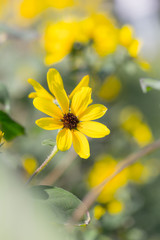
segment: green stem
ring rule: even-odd
[[[26,185],[31,182],[32,179],[41,172],[52,159],[56,154],[58,151],[58,149],[56,145],[55,145],[51,153],[50,154],[40,166],[40,168],[39,166],[36,170],[31,176],[26,183]]]

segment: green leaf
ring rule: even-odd
[[[5,112],[1,111],[0,112],[0,127],[2,131],[3,133],[4,131],[4,138],[8,141],[9,141],[20,135],[21,135],[25,134],[25,130],[24,127],[23,127],[19,124],[10,118]]]
[[[73,213],[80,204],[82,203],[76,196],[69,192],[61,188],[54,187],[50,186],[38,185],[40,186],[34,186],[30,188],[32,194],[32,198],[33,196],[35,200],[35,205],[41,208],[42,207],[48,209],[51,214],[51,219],[52,217],[54,222],[56,218],[57,223],[66,223],[71,217]],[[90,217],[88,216],[87,216],[85,221],[84,217],[82,221],[84,221],[81,225],[87,225],[89,222]]]
[[[55,146],[56,144],[56,142],[51,139],[45,139],[44,141],[43,139],[42,145],[44,145]]]
[[[160,90],[160,80],[158,80],[147,78],[143,78],[141,79],[140,80],[140,84],[143,92],[146,93],[151,90],[153,89]]]

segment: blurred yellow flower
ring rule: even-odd
[[[119,201],[114,199],[115,200],[112,200],[109,204],[108,202],[107,209],[108,211],[111,215],[120,213],[123,209],[124,207],[124,206],[123,202]]]
[[[38,166],[37,161],[33,156],[25,156],[23,159],[22,163],[23,167],[29,175],[33,174],[37,167]]]
[[[45,10],[49,8],[63,9],[63,8],[72,6],[74,4],[74,0],[63,0],[59,1],[53,0],[23,0],[20,7],[20,12],[21,16],[22,16],[26,18],[33,18],[37,16],[37,15],[41,13]]]
[[[95,163],[93,167],[90,171],[89,173],[88,180],[89,185],[91,188],[96,186],[102,182],[102,181],[113,173],[117,164],[117,160],[116,162],[110,155],[105,155],[104,157]],[[128,175],[128,169],[125,169],[124,171],[119,174],[107,185],[106,185],[101,193],[98,198],[98,201],[101,203],[105,203],[111,201],[114,197],[116,190],[123,186],[127,183]]]
[[[121,45],[127,47],[130,45],[133,37],[133,28],[129,25],[125,25],[120,29],[119,34],[119,40]]]
[[[110,203],[113,201],[113,205],[111,204],[110,210],[111,210],[113,206],[117,204],[117,209],[115,206],[115,212],[120,212],[122,208],[122,204],[121,204],[117,201],[116,196],[117,190],[127,184],[129,180],[133,181],[134,182],[141,183],[147,180],[147,178],[149,175],[149,171],[148,167],[143,165],[140,163],[136,163],[125,169],[113,179],[110,183],[106,185],[100,194],[98,198],[98,202],[103,204]],[[105,156],[101,156],[99,160],[95,162],[88,175],[88,181],[89,187],[93,188],[94,187],[101,183],[102,181],[108,177],[114,172],[118,162],[112,156],[108,155],[103,155]]]
[[[136,39],[133,39],[129,47],[128,48],[128,53],[129,53],[131,57],[136,58],[137,57],[141,46],[141,42]]]
[[[92,40],[92,46],[100,57],[106,56],[115,52],[118,45],[124,46],[132,57],[137,57],[138,52],[140,47],[140,42],[132,37],[132,28],[129,26],[124,26],[120,31],[116,26],[114,20],[110,17],[103,13],[95,13],[97,14],[92,14],[84,19],[72,18],[54,23],[50,23],[46,28],[44,36],[44,44],[46,52],[46,56],[45,61],[47,65],[52,64],[61,60],[68,54],[70,53],[75,42],[79,42],[83,44],[86,44]]]
[[[130,107],[126,107],[121,111],[120,115],[120,119],[122,126],[125,130],[129,132],[133,132],[142,121],[142,119],[143,117],[141,112],[135,107],[129,106]]]
[[[82,158],[88,158],[90,155],[90,150],[88,141],[85,135],[89,137],[96,138],[100,138],[105,136],[110,133],[109,129],[104,125],[98,122],[92,121],[99,118],[103,116],[107,110],[107,108],[100,104],[95,104],[88,106],[91,102],[91,88],[83,86],[88,85],[89,77],[85,76],[73,91],[68,98],[64,88],[62,79],[59,73],[56,69],[49,69],[47,77],[48,86],[51,92],[55,97],[59,105],[59,107],[54,103],[52,99],[47,99],[42,96],[34,98],[33,103],[36,108],[42,112],[50,116],[51,117],[42,118],[36,121],[36,124],[40,127],[46,130],[54,130],[59,129],[56,141],[57,143],[57,148],[62,151],[68,150],[71,146],[73,141],[73,146],[77,154]],[[29,81],[34,87],[33,80],[29,79]],[[37,91],[38,95],[38,90],[34,89]],[[70,99],[72,100],[70,103]]]
[[[145,166],[138,162],[134,164],[129,167],[129,179],[137,183],[142,183],[146,181],[149,177],[150,176],[149,165],[145,165]]]
[[[135,140],[140,146],[144,146],[147,144],[151,143],[153,140],[152,132],[148,125],[147,124],[143,122],[143,116],[142,114],[137,108],[133,107],[127,107],[123,109],[120,115],[120,119],[122,126],[122,128],[128,132],[133,136]]]
[[[94,26],[94,24],[92,18],[88,18],[80,20],[76,20],[75,18],[64,21],[60,21],[56,23],[52,24],[50,22],[46,28],[44,36],[44,45],[46,52],[45,62],[47,65],[52,64],[61,60],[70,53],[72,49],[75,42],[86,43],[90,40]]]
[[[53,24],[49,24],[46,29],[44,37],[46,54],[45,61],[45,63],[48,65],[57,62],[61,60],[68,54],[69,54],[72,48],[73,44],[75,40],[75,37],[76,23],[72,22],[68,22],[63,21]]]
[[[140,123],[137,127],[133,132],[133,135],[137,142],[140,146],[144,146],[152,142],[153,140],[152,133],[148,125],[144,123]]]
[[[99,97],[100,97],[108,101],[111,101],[115,99],[119,94],[121,90],[121,83],[119,79],[114,75],[110,75],[112,76],[107,77],[104,81],[99,91]]]
[[[125,25],[120,29],[119,34],[119,41],[120,45],[124,46],[128,51],[128,53],[129,53],[131,57],[136,58],[138,55],[139,51],[141,47],[141,42],[138,40],[133,38],[133,28],[129,25]]]
[[[147,71],[151,69],[151,68],[150,64],[146,61],[140,58],[137,58],[136,61],[143,70]]]
[[[105,213],[106,211],[106,209],[100,205],[96,205],[94,208],[94,215],[95,219],[99,220]]]
[[[114,52],[115,52],[116,49],[118,44],[118,29],[117,29],[112,21],[112,19],[108,18],[103,14],[98,14],[94,16],[95,29],[94,27],[93,32],[93,45],[95,48],[95,49],[100,56],[105,56]]]
[[[107,212],[112,215],[121,213],[123,211],[124,207],[124,206],[123,202],[119,201],[115,199],[111,200],[106,206],[99,205],[96,205],[94,208],[94,215],[95,219],[99,220],[103,215]]]

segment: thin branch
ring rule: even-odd
[[[100,194],[104,187],[116,176],[123,170],[129,166],[134,163],[139,159],[151,153],[160,148],[160,139],[153,143],[148,145],[137,152],[132,154],[127,157],[117,165],[114,172],[102,182],[97,186],[90,191],[85,197],[83,201],[75,211],[72,217],[71,221],[79,221],[86,212],[86,207],[88,210],[95,201]]]
[[[77,155],[74,150],[73,147],[68,153],[68,154],[64,156],[64,157],[58,165],[43,179],[42,180],[40,183],[40,184],[45,185],[53,185],[61,176],[65,171],[71,164],[77,156]]]
[[[31,182],[32,179],[41,172],[52,159],[58,151],[56,144],[55,147],[53,149],[51,153],[40,166],[40,168],[39,166],[36,170],[31,176],[26,183],[26,185]]]

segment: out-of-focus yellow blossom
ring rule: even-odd
[[[103,57],[109,54],[111,54],[116,51],[117,45],[117,33],[114,29],[110,28],[107,29],[106,26],[99,26],[99,27],[95,29],[94,36],[94,45],[93,45],[96,51],[99,55]]]
[[[133,39],[129,47],[128,48],[128,53],[129,53],[131,57],[136,58],[138,55],[141,45],[140,41],[136,39]]]
[[[124,186],[130,180],[134,182],[140,183],[145,181],[149,175],[148,173],[149,171],[148,167],[141,164],[141,163],[137,163],[125,169],[113,179],[110,183],[106,185],[101,193],[98,198],[98,202],[104,204],[109,203],[116,199],[116,195],[117,191],[119,188]],[[105,179],[111,175],[115,170],[115,168],[118,162],[111,156],[109,155],[105,155],[100,158],[100,160],[96,162],[90,171],[88,177],[88,181],[89,187],[93,188],[99,184]]]
[[[68,22],[62,21],[54,24],[50,24],[47,26],[44,38],[45,44],[45,49],[47,53],[45,60],[45,63],[48,65],[57,62],[61,60],[68,54],[69,54],[72,48],[73,44],[75,40],[75,36],[76,26],[77,24],[73,22]]]
[[[101,14],[97,14],[94,19],[95,21],[95,27],[93,30],[93,45],[100,56],[105,56],[112,53],[116,50],[118,43],[118,29],[117,29],[112,21],[113,20],[106,17],[106,16]]]
[[[140,123],[137,127],[133,132],[133,135],[137,142],[140,146],[144,146],[153,141],[152,133],[148,125],[144,123]]]
[[[122,29],[118,29],[114,20],[109,16],[105,14],[100,12],[101,13],[95,13],[85,18],[80,19],[76,17],[72,17],[69,19],[65,19],[58,22],[50,23],[46,28],[44,36],[44,42],[46,53],[46,64],[52,64],[58,61],[63,59],[66,55],[70,53],[75,42],[80,42],[78,43],[86,44],[92,40],[92,46],[98,54],[99,56],[103,57],[114,53],[119,45],[120,45],[126,48],[131,57],[136,58],[138,54],[140,47],[140,43],[137,39],[133,38],[133,31],[131,27],[126,24]]]
[[[48,24],[45,31],[44,40],[44,44],[46,52],[45,63],[48,65],[57,62],[61,60],[67,55],[70,53],[75,42],[86,43],[92,38],[92,34],[94,26],[94,24],[92,18],[87,18],[80,21],[74,20],[76,19],[72,19],[65,21],[60,21],[56,23],[52,24]]]
[[[111,215],[120,213],[124,208],[124,206],[123,202],[119,201],[114,199],[115,200],[112,200],[109,204],[108,202],[107,209],[108,211]]]
[[[96,205],[94,208],[94,215],[95,219],[99,220],[105,213],[106,211],[106,209],[100,205]]]
[[[26,156],[28,157],[24,157],[22,163],[23,166],[26,171],[29,175],[33,174],[36,169],[38,165],[37,160],[32,156]]]
[[[134,164],[129,167],[130,172],[129,175],[130,180],[132,180],[137,183],[144,183],[149,177],[150,176],[149,165],[145,166],[138,162]]]
[[[93,47],[100,56],[105,56],[112,53],[116,50],[118,43],[119,36],[118,35],[118,29],[114,26],[114,21],[104,14],[102,12],[97,14],[93,14],[83,19],[79,19],[73,18],[69,20],[65,21],[61,21],[47,26],[44,36],[45,48],[47,56],[46,59],[46,64],[52,64],[60,60],[68,54],[71,50],[75,42],[79,42],[85,44],[91,40],[93,43]],[[57,60],[55,55],[58,55]]]
[[[131,43],[133,36],[133,28],[129,25],[125,25],[120,29],[119,34],[119,40],[121,45],[125,47],[128,47]]]
[[[120,45],[124,46],[128,51],[128,53],[129,53],[131,57],[135,58],[137,57],[141,46],[141,42],[138,40],[133,38],[133,28],[129,25],[125,25],[120,29],[119,34],[119,41]]]
[[[101,160],[96,162],[90,172],[89,171],[88,182],[90,187],[94,187],[101,183],[102,181],[113,173],[117,164],[117,162],[109,155],[102,157],[102,159]],[[116,190],[125,185],[127,181],[128,177],[128,169],[125,169],[125,170],[116,176],[110,183],[111,184],[106,185],[101,193],[98,198],[98,201],[101,203],[105,203],[111,201],[114,197]]]
[[[110,75],[112,76],[107,77],[103,83],[99,91],[99,94],[98,95],[102,98],[108,101],[111,101],[117,98],[121,90],[121,83],[119,79],[114,75]]]
[[[122,128],[128,132],[133,136],[135,140],[140,146],[144,146],[147,144],[151,143],[153,140],[152,132],[148,125],[144,122],[143,121],[143,116],[142,114],[137,108],[133,107],[125,107],[127,108],[123,109],[120,115],[120,119],[122,126]]]
[[[1,144],[4,134],[0,129],[0,142]]]
[[[80,21],[81,20],[72,19],[68,20],[68,18],[65,22],[65,20],[52,24],[50,23],[46,28],[44,36],[44,45],[46,52],[45,62],[47,65],[52,64],[61,60],[67,55],[71,52],[74,43],[77,42],[82,42],[80,43],[88,42],[94,25],[93,26],[93,21],[90,20],[92,19],[84,19]]]
[[[151,69],[151,68],[150,64],[146,61],[140,58],[139,57],[136,61],[143,70],[147,71]]]
[[[41,13],[45,10],[49,8],[63,9],[63,8],[72,6],[73,4],[74,6],[74,0],[59,0],[61,1],[53,0],[23,0],[20,7],[20,12],[21,16],[22,16],[26,18],[33,18],[37,16],[37,15]]]
[[[93,32],[95,25],[94,16],[94,15],[87,18],[85,18],[81,20],[77,21],[77,31],[75,31],[76,33],[75,37],[75,41],[82,43],[87,43],[89,40],[93,38]]]
[[[133,132],[133,130],[137,128],[137,127],[142,121],[143,116],[141,112],[135,107],[125,107],[121,112],[120,116],[120,120],[122,124],[123,129],[124,129],[129,132]]]

